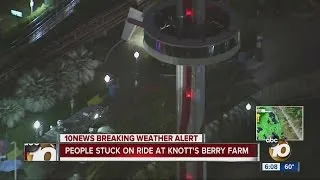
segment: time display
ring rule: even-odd
[[[262,171],[280,171],[280,163],[262,163],[261,165]]]

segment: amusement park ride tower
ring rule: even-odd
[[[142,15],[143,19],[139,25],[144,27],[144,38],[143,42],[145,50],[152,56],[165,63],[176,65],[177,118],[177,129],[178,133],[201,133],[203,125],[205,104],[205,65],[215,64],[222,61],[229,59],[239,51],[240,45],[240,33],[236,22],[235,15],[222,3],[206,0],[171,0],[167,1],[162,1],[151,7]],[[206,167],[204,162],[180,162],[178,165],[178,179],[206,179]],[[127,22],[138,25],[139,23],[130,17],[130,11]]]

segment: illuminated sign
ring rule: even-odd
[[[23,16],[22,12],[14,10],[12,10],[10,11],[13,16],[22,17],[23,17]]]

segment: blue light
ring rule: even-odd
[[[157,41],[156,44],[156,50],[159,51],[160,51],[161,47],[161,45],[159,41]]]

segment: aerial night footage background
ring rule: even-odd
[[[23,162],[23,143],[34,142],[56,142],[58,133],[176,133],[177,126],[176,97],[176,69],[174,65],[162,63],[148,54],[143,48],[143,28],[137,27],[129,41],[120,39],[130,6],[143,12],[162,0],[146,0],[141,4],[133,0],[32,0],[2,0],[0,7],[0,179],[49,179],[91,180],[106,179],[176,179],[176,162]],[[260,163],[207,163],[207,179],[224,179],[295,178],[301,179],[312,178],[320,178],[314,161],[318,160],[319,145],[315,144],[319,123],[317,119],[318,115],[320,64],[320,33],[320,2],[315,0],[223,0],[218,2],[223,4],[235,12],[241,28],[241,49],[235,56],[218,64],[206,66],[205,113],[203,128],[208,142],[235,143],[253,142],[264,137],[256,134],[259,128],[265,133],[269,133],[258,122],[272,121],[271,113],[257,115],[255,111],[256,107],[264,107],[268,111],[275,111],[277,123],[274,127],[278,133],[298,139],[302,136],[303,142],[291,142],[293,153],[290,161],[300,161],[303,167],[299,173],[294,174],[266,173],[260,172]],[[298,135],[290,124],[283,124],[286,115],[285,111],[294,119],[298,129]],[[304,106],[303,110],[276,108],[283,105]],[[263,151],[260,156],[267,161],[268,157],[267,151]],[[268,148],[262,144],[261,149]]]

